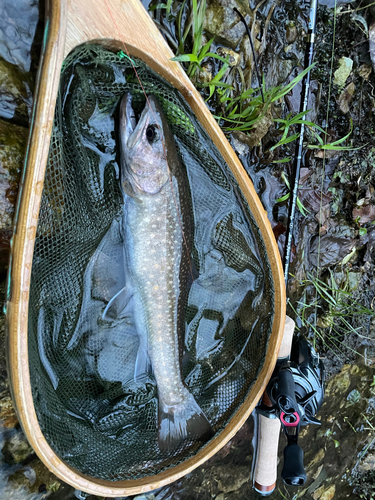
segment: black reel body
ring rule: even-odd
[[[302,486],[307,479],[303,464],[303,451],[298,444],[298,434],[301,425],[315,424],[321,425],[315,416],[322,404],[324,396],[324,383],[325,375],[323,363],[310,343],[304,339],[298,339],[293,344],[290,359],[279,360],[272,378],[267,387],[267,393],[272,403],[272,410],[280,419],[283,430],[287,438],[287,445],[284,451],[284,465],[282,473],[282,478],[287,485]]]

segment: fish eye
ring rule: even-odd
[[[158,138],[159,135],[157,130],[155,126],[153,125],[148,125],[147,129],[146,130],[146,136],[147,140],[151,143],[155,142]]]

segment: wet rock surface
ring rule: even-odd
[[[298,215],[290,283],[288,292],[294,309],[288,313],[296,318],[299,332],[314,341],[325,362],[328,377],[326,397],[318,416],[322,426],[310,426],[301,431],[300,438],[308,480],[305,486],[298,489],[286,488],[280,479],[270,499],[297,498],[320,500],[352,498],[375,499],[375,321],[373,310],[375,287],[375,149],[373,137],[375,128],[374,57],[375,24],[372,9],[356,12],[359,2],[343,2],[338,8],[343,13],[337,16],[333,72],[337,80],[328,101],[334,21],[332,0],[325,0],[319,10],[316,56],[308,118],[327,128],[329,143],[349,134],[352,119],[353,130],[346,144],[359,149],[343,151],[329,150],[310,150],[305,153],[301,183],[300,200],[309,211],[306,217]],[[0,274],[4,281],[7,266],[13,214],[27,136],[36,66],[42,35],[40,16],[43,10],[36,0],[4,0],[0,28]],[[301,68],[307,25],[308,6],[301,2],[259,2],[255,16],[256,1],[247,5],[229,0],[208,1],[204,28],[205,40],[215,36],[213,49],[232,58],[233,81],[240,81],[240,68],[245,79],[257,86],[249,43],[244,27],[232,10],[237,7],[253,27],[257,57],[268,87],[288,83]],[[0,315],[0,498],[6,500],[67,500],[75,498],[73,489],[53,476],[36,456],[22,433],[12,404],[6,375],[4,317]],[[287,193],[283,172],[290,176],[291,164],[274,162],[293,155],[293,145],[269,151],[277,140],[273,118],[299,112],[300,84],[287,97],[284,104],[278,102],[250,134],[233,133],[230,139],[253,182],[266,210],[282,253],[285,240],[287,203],[275,201]],[[251,471],[253,452],[254,421],[251,417],[239,432],[219,453],[198,469],[170,486],[137,496],[137,500],[197,499],[237,500],[259,498],[252,488]],[[323,283],[336,303],[319,302],[318,283]],[[208,61],[204,77],[208,83],[215,75],[215,61]],[[5,301],[5,281],[0,287],[1,303]],[[281,435],[279,457],[287,441]],[[363,21],[368,24],[369,42],[366,38]],[[281,457],[278,469],[280,475],[283,461]]]

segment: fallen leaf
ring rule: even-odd
[[[355,91],[355,86],[353,82],[351,82],[341,93],[338,99],[339,108],[341,112],[345,114],[349,112],[350,106],[352,102],[354,93]]]
[[[359,216],[359,220],[361,224],[363,224],[374,221],[375,219],[375,206],[371,205],[366,205],[368,206],[362,206],[358,208],[358,207],[353,209],[352,214],[353,220],[356,220]]]
[[[352,70],[353,64],[353,60],[347,57],[343,57],[339,59],[339,68],[335,71],[334,76],[334,82],[340,89],[344,87],[346,81],[350,74]]]
[[[372,67],[370,65],[366,64],[363,64],[359,67],[358,72],[359,76],[361,76],[364,80],[368,80],[369,77],[372,71]]]
[[[299,190],[299,197],[303,205],[309,210],[315,214],[323,207],[325,207],[330,202],[332,198],[332,192],[322,193],[319,188],[315,189],[311,187],[301,188]]]
[[[354,247],[356,242],[352,239],[348,237],[343,237],[333,236],[328,233],[320,238],[316,237],[313,240],[310,248],[309,259],[311,264],[316,267],[317,265],[321,268],[335,265],[342,261],[342,259],[350,253]]]

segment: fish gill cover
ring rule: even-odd
[[[118,107],[123,94],[128,93],[136,116],[145,108],[145,99],[129,60],[95,45],[86,45],[75,50],[64,63],[57,102],[34,253],[29,306],[29,365],[34,405],[42,432],[57,456],[86,475],[114,481],[139,478],[159,473],[194,455],[207,442],[200,436],[191,436],[174,446],[162,447],[158,438],[158,401],[161,391],[156,382],[157,365],[139,373],[140,350],[144,332],[139,332],[142,303],[134,299],[134,293],[120,293],[129,288],[127,269],[133,236],[128,235],[126,194],[121,190]],[[183,175],[175,188],[177,198],[186,200],[189,224],[183,227],[188,247],[188,275],[180,284],[175,309],[182,382],[209,422],[215,435],[221,432],[242,404],[262,368],[274,314],[274,291],[270,267],[260,231],[232,173],[181,95],[138,59],[134,61],[147,94],[155,96],[168,122]],[[122,307],[112,308],[113,298],[121,295]]]

